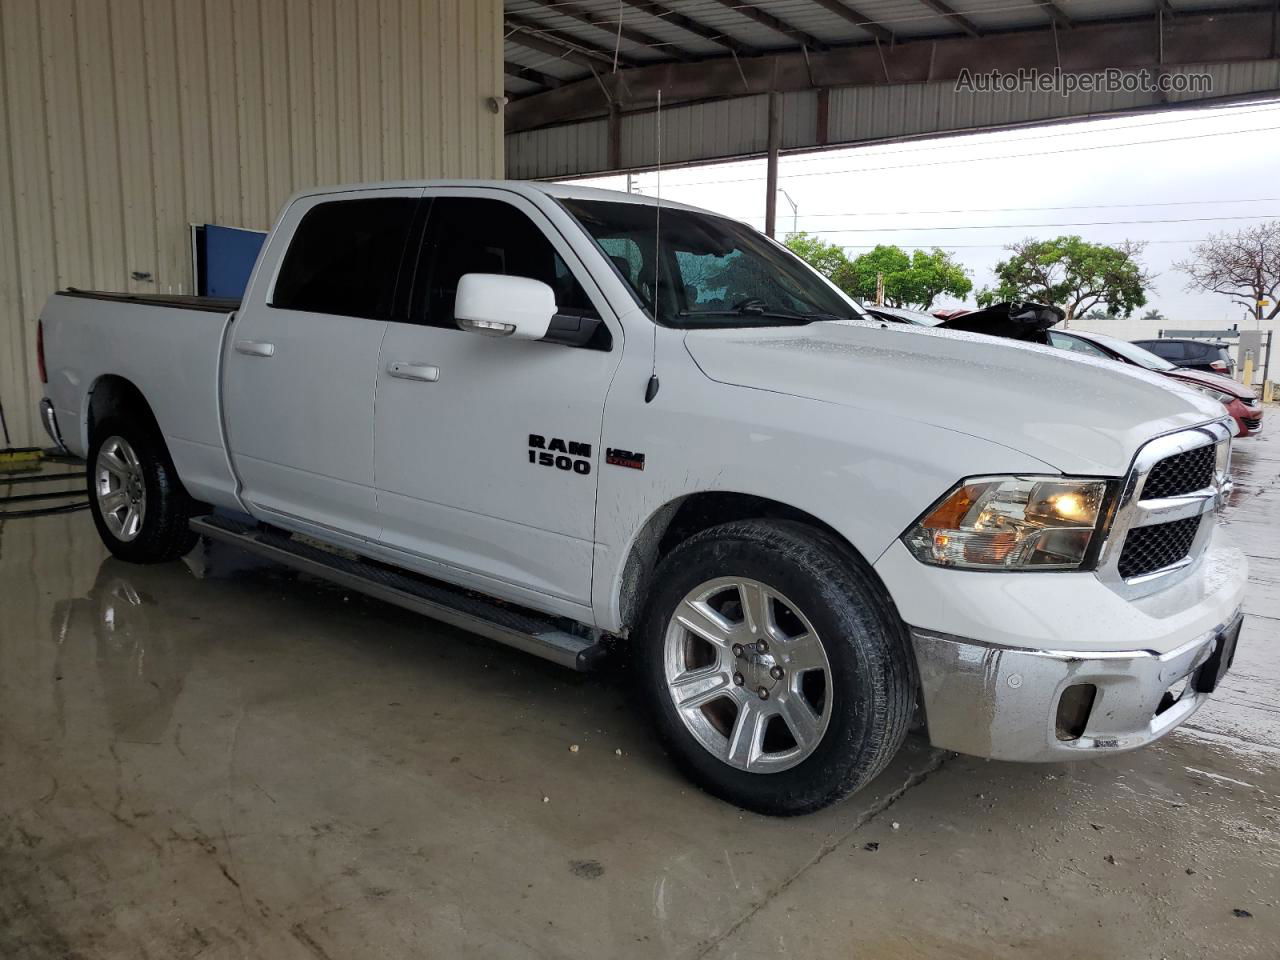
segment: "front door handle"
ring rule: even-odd
[[[234,343],[234,349],[239,353],[249,356],[268,358],[274,355],[275,345],[271,343],[246,340],[236,340]]]
[[[402,379],[424,382],[435,382],[439,380],[440,371],[438,366],[420,363],[400,361],[392,361],[387,368],[390,376]]]

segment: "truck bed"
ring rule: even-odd
[[[226,298],[173,294],[142,294],[89,290],[85,290],[72,287],[58,292],[62,296],[135,304],[146,306],[171,307],[220,313],[229,313],[239,309],[242,301],[238,298]]]
[[[219,377],[226,335],[240,301],[236,299],[91,291],[72,288],[51,296],[41,314],[47,373],[47,393],[68,448],[78,456],[87,456],[89,403],[99,381],[106,375],[126,382],[144,396],[167,444],[171,456],[189,492],[198,499],[216,503],[235,486],[223,444],[219,404]]]

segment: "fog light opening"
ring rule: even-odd
[[[1094,684],[1076,684],[1066,689],[1060,698],[1056,716],[1056,728],[1057,738],[1061,741],[1069,741],[1078,740],[1085,731],[1098,690]]]
[[[1190,685],[1190,678],[1188,677],[1176,683],[1164,692],[1155,714],[1158,716],[1177,704],[1182,699]]]

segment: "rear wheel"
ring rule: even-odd
[[[134,563],[158,563],[178,558],[191,550],[199,538],[187,526],[197,507],[181,485],[166,448],[157,430],[120,420],[109,420],[97,426],[88,459],[88,488],[91,511],[101,539],[114,555]]]
[[[641,676],[659,731],[678,765],[701,787],[730,802],[762,813],[788,815],[814,811],[863,786],[881,771],[902,744],[914,699],[914,677],[903,626],[886,595],[859,557],[824,532],[794,522],[748,521],[731,523],[700,533],[673,550],[660,566],[640,634]]]

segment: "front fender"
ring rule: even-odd
[[[990,473],[1058,473],[1051,465],[999,444],[940,427],[882,414],[872,418],[838,405],[768,391],[713,382],[699,374],[678,377],[664,371],[662,388],[651,404],[639,395],[612,396],[607,406],[601,447],[618,447],[644,455],[643,471],[602,463],[598,485],[593,600],[598,627],[614,632],[623,628],[624,595],[635,588],[636,558],[653,552],[654,529],[666,529],[662,519],[683,497],[702,492],[740,493],[763,498],[811,515],[833,529],[872,564],[930,504],[962,477]]]

